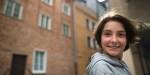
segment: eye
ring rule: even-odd
[[[121,32],[123,33],[118,33],[118,36],[121,37],[126,37],[126,33]]]
[[[109,32],[104,32],[103,35],[106,36],[111,36],[113,34]]]

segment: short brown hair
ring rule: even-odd
[[[125,17],[118,14],[110,15],[107,14],[107,17],[106,15],[102,18],[103,19],[99,21],[97,25],[97,27],[95,31],[95,35],[94,33],[95,37],[95,39],[96,39],[99,46],[101,47],[101,38],[102,32],[106,23],[110,21],[115,21],[120,22],[123,26],[124,30],[125,28],[126,35],[127,39],[126,37],[127,41],[127,45],[125,47],[124,51],[125,51],[129,48],[129,44],[134,43],[135,42],[135,38],[137,33],[136,29],[133,24],[133,22]]]

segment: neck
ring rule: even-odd
[[[114,59],[122,60],[122,58],[123,54],[121,54],[117,56],[113,56],[105,52],[101,52],[106,55],[107,55],[111,58],[116,58]]]

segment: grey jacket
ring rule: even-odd
[[[115,58],[112,58],[105,54],[102,54],[98,52],[94,53],[91,57],[91,61],[87,67],[87,75],[131,75],[126,64],[122,61]]]

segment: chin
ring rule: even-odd
[[[121,53],[119,52],[110,52],[108,53],[110,56],[117,57],[121,56]]]

